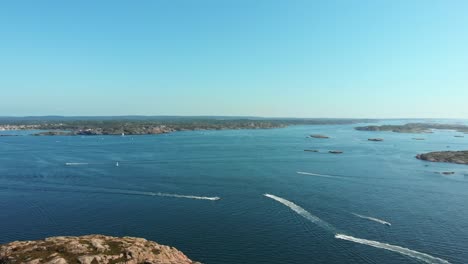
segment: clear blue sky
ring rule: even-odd
[[[468,1],[440,0],[369,1],[219,0],[78,1],[12,0],[0,2],[0,115],[232,115],[318,117],[439,117],[468,118]]]

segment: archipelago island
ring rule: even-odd
[[[145,135],[169,133],[179,131],[243,129],[264,129],[281,128],[293,125],[314,125],[343,124],[364,123],[369,121],[362,119],[311,119],[289,118],[280,119],[272,118],[219,117],[159,117],[131,116],[129,117],[52,117],[14,118],[0,119],[0,130],[38,130],[32,135],[41,136],[87,135]]]
[[[464,164],[468,164],[468,151],[435,151],[437,152],[432,152],[420,154],[417,155],[416,158],[421,160],[433,162],[444,162],[449,163]]]

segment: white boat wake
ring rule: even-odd
[[[216,201],[222,199],[219,197],[215,196],[211,197],[205,196],[185,195],[179,194],[175,194],[156,192],[134,191],[130,190],[114,189],[93,188],[88,190],[94,190],[99,191],[103,193],[114,194],[138,195],[145,196],[157,196],[162,197],[183,198],[188,199],[205,200]]]
[[[156,192],[158,193],[152,192],[131,191],[121,190],[120,190],[115,193],[117,193],[135,195],[155,196],[164,197],[181,198],[190,199],[203,200],[207,200],[216,201],[222,199],[219,197],[215,196],[211,197],[205,196],[185,195],[179,194],[175,194]]]
[[[297,171],[298,174],[314,176],[320,177],[331,178],[344,178],[346,177],[334,176],[335,175],[320,174],[307,172]]]
[[[154,195],[164,197],[182,198],[192,199],[203,200],[207,200],[216,201],[221,199],[221,198],[216,196],[214,197],[199,196],[189,195],[172,194],[164,193],[154,193]]]
[[[68,162],[64,164],[67,166],[77,166],[84,165],[88,165],[88,163],[73,162]]]
[[[350,236],[342,234],[335,234],[335,238],[349,241],[378,248],[384,249],[404,255],[432,264],[449,264],[451,263],[443,259],[439,258],[423,253],[406,248],[398,246],[365,239],[357,238]]]
[[[329,224],[321,219],[311,214],[307,211],[301,207],[292,202],[289,201],[283,198],[270,194],[265,194],[263,195],[274,200],[288,207],[303,217],[325,229],[329,231],[334,231],[334,227]]]
[[[270,194],[265,194],[263,195],[274,200],[288,207],[300,215],[323,228],[334,233],[335,233],[335,238],[338,239],[345,240],[373,247],[387,250],[420,260],[430,264],[449,264],[451,263],[443,259],[432,256],[428,254],[402,247],[381,242],[358,238],[342,234],[337,234],[334,227],[317,217],[311,214],[307,211],[301,207],[292,202],[280,197]]]
[[[354,213],[351,213],[355,216],[360,218],[365,219],[379,223],[384,225],[391,226],[391,223],[388,222],[377,218],[366,216]]]

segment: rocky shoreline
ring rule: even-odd
[[[176,264],[200,264],[202,263],[192,261],[180,251],[173,247],[158,244],[158,243],[141,238],[129,237],[116,237],[100,235],[87,235],[78,237],[72,236],[49,237],[43,240],[31,241],[17,241],[6,244],[0,245],[0,264],[7,264],[21,263],[30,264],[69,264],[73,263],[86,264]]]

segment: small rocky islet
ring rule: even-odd
[[[308,152],[320,152],[318,150],[312,149],[306,149],[303,151]]]
[[[452,175],[456,173],[452,171],[443,171],[445,172],[441,172],[441,174],[446,175]]]
[[[31,241],[17,241],[6,244],[0,245],[0,264],[7,264],[23,263],[28,264],[91,264],[195,264],[201,264],[201,263],[190,260],[185,254],[173,247],[158,244],[158,243],[141,238],[129,237],[116,237],[101,235],[87,235],[85,236],[63,236],[47,238],[43,240]]]
[[[319,134],[314,134],[310,135],[311,138],[324,139],[329,139],[330,137],[325,135]]]
[[[328,153],[333,154],[342,154],[345,152],[338,150],[331,150],[329,151],[328,152]],[[303,150],[306,152],[311,152],[318,153],[319,151],[320,150],[308,149]]]

